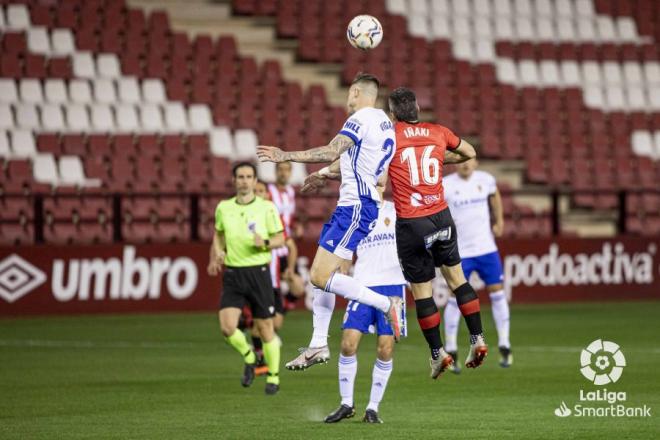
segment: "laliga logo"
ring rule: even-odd
[[[610,341],[604,341],[597,339],[582,350],[580,358],[581,370],[582,375],[596,385],[605,385],[617,382],[621,376],[626,363],[625,357],[617,344]]]

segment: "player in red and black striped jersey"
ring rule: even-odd
[[[431,350],[431,377],[435,379],[453,363],[453,359],[443,348],[439,330],[440,315],[433,299],[431,282],[435,275],[435,268],[439,267],[449,286],[455,294],[460,309],[470,331],[471,350],[466,362],[467,368],[477,368],[488,354],[481,323],[479,300],[474,290],[464,277],[457,245],[456,229],[444,197],[442,182],[443,163],[460,163],[477,157],[474,148],[447,128],[437,124],[419,122],[419,109],[414,92],[405,88],[397,88],[389,97],[390,117],[395,121],[396,149],[389,170],[397,216],[396,229],[397,249],[404,275],[409,282],[415,299],[418,321]]]

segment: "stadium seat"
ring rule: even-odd
[[[90,84],[87,80],[81,79],[75,79],[69,82],[69,94],[70,98],[73,103],[82,104],[87,104],[92,102],[92,92]]]
[[[18,101],[18,92],[16,84],[14,80],[6,78],[2,78],[0,81],[0,103],[13,103]]]
[[[232,159],[235,157],[234,148],[234,143],[230,131],[224,127],[212,129],[210,133],[210,145],[211,153],[216,156]]]
[[[67,126],[69,131],[78,132],[88,132],[91,125],[87,108],[81,104],[69,104],[65,106],[65,117]]]
[[[68,100],[67,91],[65,82],[61,79],[47,79],[44,84],[44,93],[45,101],[49,103],[56,104],[65,104]]]
[[[58,171],[54,156],[51,154],[39,154],[33,157],[33,171],[35,182],[54,185],[59,183]]]
[[[87,52],[76,52],[72,54],[73,66],[73,72],[76,77],[81,78],[87,78],[91,79],[95,77],[96,73],[94,60],[91,53]]]
[[[73,35],[70,29],[54,29],[51,34],[52,54],[61,56],[74,54],[75,51],[75,47]]]

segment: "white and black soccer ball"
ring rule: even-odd
[[[383,37],[383,29],[381,23],[374,17],[370,15],[358,15],[351,20],[347,29],[347,38],[351,45],[356,48],[364,51],[373,49],[379,45]]]

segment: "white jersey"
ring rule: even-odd
[[[280,215],[284,227],[285,237],[291,237],[292,235],[291,227],[293,223],[296,206],[295,197],[295,191],[292,185],[287,185],[284,190],[280,190],[275,184],[268,184],[268,190],[271,196],[271,200],[275,205]],[[273,250],[272,255],[273,259],[286,256],[288,255],[288,248],[285,246]]]
[[[369,197],[380,203],[380,197],[376,188],[378,178],[388,167],[395,150],[395,134],[392,123],[383,110],[367,107],[359,110],[350,116],[339,133],[351,138],[355,144],[341,155],[340,160],[342,178],[338,206],[350,206],[360,203],[360,197]]]
[[[491,226],[489,203],[489,196],[495,194],[497,190],[495,178],[487,172],[475,170],[468,179],[464,179],[456,173],[451,174],[443,178],[443,184],[447,203],[456,226],[459,252],[461,258],[469,258],[484,255],[497,251],[496,245]]]
[[[354,271],[354,278],[364,285],[369,286],[401,285],[406,284],[398,259],[395,231],[396,214],[393,202],[385,201],[379,211],[379,215],[374,228],[359,244],[357,250],[357,260]]]

